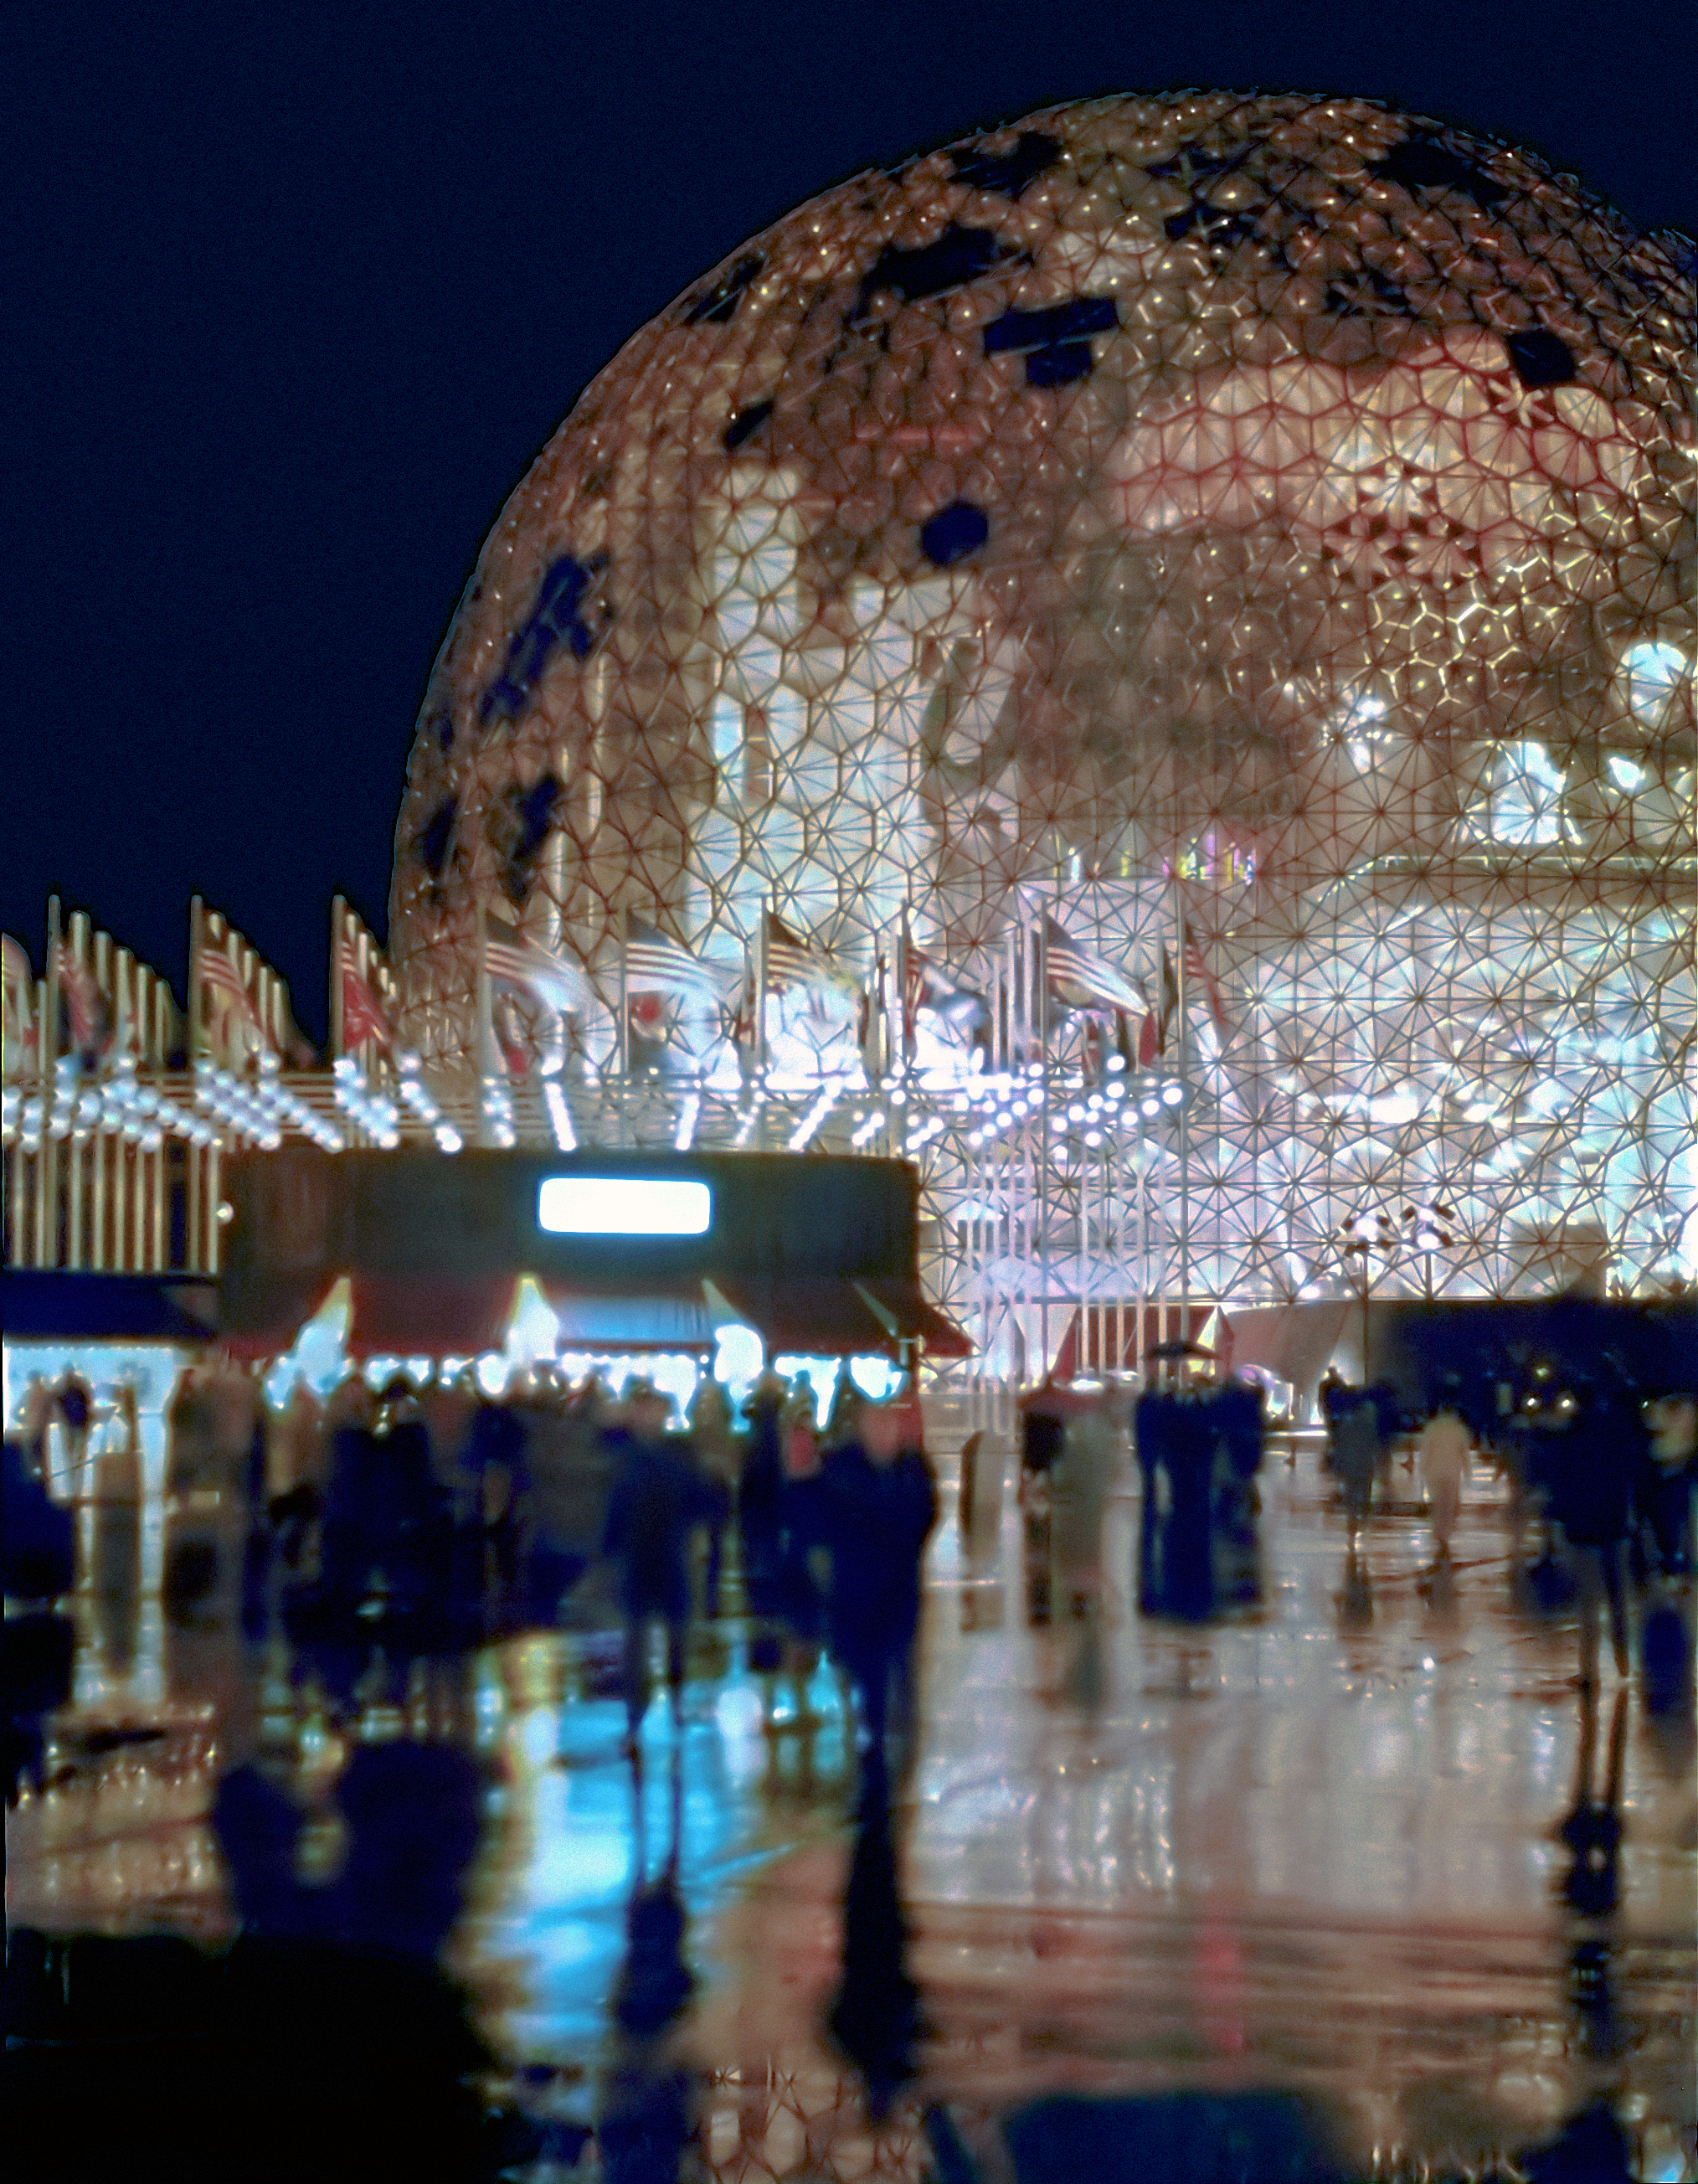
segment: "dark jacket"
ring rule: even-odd
[[[1644,1448],[1643,1433],[1630,1407],[1601,1391],[1590,1396],[1566,1432],[1553,1437],[1550,1470],[1550,1513],[1562,1525],[1566,1537],[1575,1546],[1606,1546],[1624,1538],[1629,1529],[1634,1479]]]
[[[918,1623],[922,1551],[937,1518],[937,1490],[929,1467],[918,1451],[903,1451],[887,1465],[875,1465],[857,1440],[833,1452],[824,1468],[824,1512],[832,1567],[831,1618],[834,1641],[847,1651],[899,1646],[911,1641]]]
[[[689,1532],[709,1515],[704,1481],[687,1448],[671,1438],[644,1442],[621,1426],[608,1433],[604,1442],[616,1467],[603,1542],[603,1552],[621,1563],[621,1602],[629,1616],[658,1616],[681,1622],[689,1613],[690,1592],[687,1552]]]

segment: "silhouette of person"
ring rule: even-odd
[[[628,1398],[626,1423],[609,1431],[605,1442],[618,1467],[608,1509],[603,1552],[620,1565],[621,1604],[626,1616],[625,1683],[628,1727],[627,1752],[636,1756],[639,1726],[648,1702],[648,1646],[651,1624],[660,1621],[666,1632],[668,1678],[676,1719],[681,1716],[684,1664],[684,1636],[691,1602],[687,1546],[691,1529],[709,1517],[699,1474],[689,1459],[665,1434],[669,1400],[649,1384],[638,1384]]]
[[[866,1750],[881,1755],[894,1711],[898,1736],[907,1745],[912,1724],[912,1663],[920,1609],[921,1557],[938,1513],[935,1483],[919,1445],[918,1413],[909,1405],[867,1406],[861,1417],[859,1439],[834,1451],[826,1468],[832,1582],[831,1620],[833,1649],[860,1695]]]
[[[1550,1508],[1573,1555],[1577,1585],[1582,1688],[1595,1687],[1598,1680],[1601,1623],[1606,1611],[1617,1674],[1627,1675],[1631,1663],[1625,1593],[1624,1551],[1630,1523],[1632,1487],[1639,1451],[1634,1444],[1638,1417],[1606,1387],[1576,1379],[1576,1407],[1566,1430],[1553,1437]]]
[[[777,1627],[782,1613],[782,1585],[783,1469],[781,1421],[786,1395],[784,1384],[769,1373],[758,1380],[746,1403],[747,1431],[738,1495],[738,1517],[746,1600],[753,1626],[750,1649],[751,1666],[765,1674],[777,1669],[782,1649]]]
[[[1334,1474],[1339,1479],[1349,1534],[1352,1538],[1368,1513],[1383,1452],[1379,1415],[1371,1392],[1363,1390],[1347,1405],[1341,1402],[1334,1415],[1333,1458]]]
[[[1422,1428],[1418,1446],[1419,1464],[1428,1495],[1436,1561],[1448,1561],[1460,1507],[1461,1486],[1472,1451],[1472,1434],[1457,1406],[1447,1402],[1434,1409]]]

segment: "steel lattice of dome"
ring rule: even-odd
[[[992,994],[1010,939],[1051,917],[1161,1012],[1162,954],[1188,943],[1212,1006],[1186,1008],[1193,1273],[1215,1296],[1289,1296],[1334,1279],[1341,1221],[1372,1206],[1444,1201],[1466,1239],[1439,1277],[1466,1288],[1514,1286],[1539,1239],[1592,1236],[1638,1273],[1686,1267],[1698,1250],[1692,1096],[1694,840],[1692,259],[1679,237],[1651,238],[1525,153],[1362,100],[1204,92],[1069,104],[838,185],[750,240],[635,336],[575,404],[488,538],[428,686],[398,829],[391,932],[409,1038],[430,1063],[476,1067],[479,919],[494,914],[587,971],[593,991],[572,1022],[568,1078],[617,1070],[626,919],[683,944],[737,993],[767,908],[860,986],[876,985],[900,923],[957,988]],[[1080,1257],[1072,1291],[1127,1283],[1134,1175],[1142,1250],[1168,1223],[1174,1144],[1152,1123],[1124,1159],[1094,1160],[1057,1102],[1098,1079],[1114,1026],[1061,986],[1047,1014],[1045,1253]],[[945,1225],[1009,1235],[1015,1185],[988,1157],[970,1050],[944,1012],[920,1009],[910,1046],[940,1114],[927,1182]],[[762,994],[761,1055],[772,1082],[856,1082],[865,1023],[795,986]],[[642,1058],[670,1084],[734,1090],[748,1074],[727,1011],[677,995],[647,1003]],[[535,1013],[507,1031],[548,1055]]]

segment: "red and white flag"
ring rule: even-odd
[[[1210,1013],[1218,1030],[1225,1031],[1228,1020],[1218,985],[1189,928],[1189,922],[1182,925],[1183,967],[1185,978],[1196,981],[1203,988]]]
[[[393,1031],[378,993],[371,983],[359,972],[346,939],[339,938],[337,944],[341,1010],[342,1048],[345,1053],[369,1041],[387,1049],[393,1044]]]
[[[809,992],[816,1006],[825,1000],[853,1012],[859,1005],[861,988],[853,974],[769,911],[765,916],[767,990],[776,993],[799,987]]]
[[[217,997],[220,1008],[232,1008],[253,1028],[259,1029],[259,1017],[254,1004],[237,969],[227,952],[212,944],[200,949],[198,974],[203,989]]]
[[[587,1009],[593,997],[587,977],[580,967],[537,944],[502,917],[488,914],[484,925],[484,966],[490,981],[525,993],[565,1016]]]
[[[114,1029],[113,1011],[86,965],[61,939],[58,944],[56,961],[59,989],[64,1001],[66,1023],[71,1049],[91,1064],[99,1060],[111,1045]]]
[[[9,1078],[33,1063],[37,1045],[33,1004],[34,981],[31,961],[23,945],[8,934],[0,935],[0,972],[3,972],[3,1072]]]

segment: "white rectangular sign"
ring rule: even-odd
[[[537,1215],[539,1227],[547,1233],[585,1235],[699,1235],[708,1232],[713,1205],[709,1185],[698,1180],[588,1176],[546,1178],[540,1185]]]

